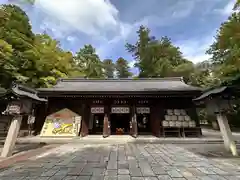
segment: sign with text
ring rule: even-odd
[[[9,103],[6,110],[6,113],[12,115],[16,114],[20,114],[21,113],[21,109],[22,105],[21,102],[15,101],[10,103]]]
[[[111,112],[112,113],[119,114],[123,114],[130,113],[130,111],[129,107],[112,107]]]
[[[150,108],[148,107],[137,107],[137,113],[140,114],[149,114],[150,112]]]
[[[92,115],[93,114],[97,114],[104,113],[104,107],[92,107],[91,110]]]

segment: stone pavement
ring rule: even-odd
[[[10,168],[0,170],[0,180],[28,180],[32,179],[41,180],[115,180],[197,180],[235,180],[240,179],[240,159],[235,158],[221,159],[208,159],[202,156],[193,153],[180,146],[171,144],[139,144],[135,143],[117,144],[85,144],[69,143],[47,151],[24,162],[17,164],[13,164]]]

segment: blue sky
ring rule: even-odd
[[[157,37],[166,36],[170,37],[175,45],[179,46],[184,56],[195,63],[205,60],[209,58],[205,53],[206,50],[213,41],[217,30],[222,22],[231,14],[233,5],[236,0],[37,0],[33,6],[22,4],[21,6],[29,15],[34,32],[39,33],[45,31],[60,41],[63,48],[75,52],[85,44],[91,44],[96,48],[98,53],[102,59],[109,58],[115,60],[119,57],[125,57],[132,65],[134,61],[130,54],[126,52],[124,45],[127,41],[131,43],[136,41],[136,31],[141,24],[148,26],[151,30],[153,35]],[[0,3],[6,3],[8,0],[0,0]]]

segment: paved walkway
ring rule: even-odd
[[[137,144],[133,143],[119,144],[88,145],[72,143],[63,145],[54,149],[49,150],[21,164],[15,164],[11,167],[0,172],[0,179],[3,180],[28,180],[32,179],[41,180],[104,180],[168,180],[235,180],[240,179],[240,159],[233,158],[231,159],[209,159],[193,153],[177,145],[165,144]]]

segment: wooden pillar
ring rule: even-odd
[[[7,137],[6,138],[3,149],[1,155],[3,157],[8,157],[12,155],[17,139],[19,133],[22,120],[22,116],[18,115],[20,116],[14,116],[11,122],[10,128],[9,128]]]
[[[232,155],[234,156],[238,156],[237,150],[233,135],[232,134],[231,130],[229,126],[228,120],[225,114],[221,113],[219,113],[218,115],[217,113],[217,118],[221,132],[223,139],[225,147],[227,151],[231,151]]]
[[[82,121],[81,129],[81,133],[80,133],[82,137],[84,137],[88,135],[88,123],[89,125],[88,121],[87,117],[88,119],[88,110],[86,105],[85,102],[82,106],[82,119],[81,123]]]
[[[153,107],[151,107],[150,113],[151,111],[150,118],[150,123],[152,131],[152,134],[157,137],[160,137],[160,115],[159,110],[157,105]]]
[[[132,116],[130,126],[133,126],[131,127],[130,127],[130,131],[132,136],[136,138],[138,135],[137,119],[136,114],[136,108],[133,104],[132,109]]]
[[[110,134],[110,126],[108,118],[108,114],[106,113],[104,117],[103,133],[103,135],[104,139],[105,138],[109,136]]]
[[[34,135],[40,134],[41,131],[43,127],[45,120],[47,116],[47,106],[49,105],[45,104],[41,103],[43,104],[40,104],[37,106],[35,115],[36,119],[34,123],[34,128],[33,126],[34,131]]]
[[[110,112],[109,101],[106,101],[106,103],[104,107],[104,115],[103,130],[103,136],[104,138],[110,136],[111,132],[110,127],[111,129],[110,125],[110,121],[109,123],[110,117]]]

